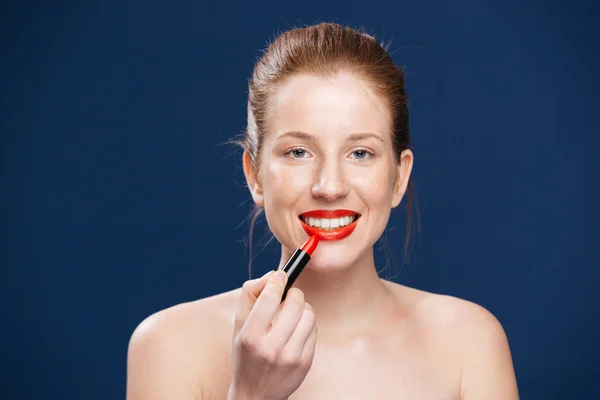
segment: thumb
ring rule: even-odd
[[[234,333],[237,334],[247,319],[258,297],[263,290],[269,278],[275,271],[270,271],[260,278],[246,281],[242,287],[234,322]]]

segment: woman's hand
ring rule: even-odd
[[[298,288],[292,288],[288,291],[285,301],[281,303],[287,276],[283,271],[269,273],[259,279],[248,281],[243,285],[234,324],[232,359],[233,374],[229,394],[229,400],[244,399],[278,400],[287,398],[296,391],[305,378],[312,364],[316,345],[317,331],[315,315],[309,304],[304,301],[304,294]]]

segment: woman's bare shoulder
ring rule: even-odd
[[[463,399],[487,398],[518,399],[514,369],[507,336],[503,327],[494,314],[482,306],[471,301],[452,296],[432,293],[400,285],[394,287],[397,294],[407,299],[411,312],[436,342],[454,355],[461,365],[461,387]],[[488,388],[501,388],[491,395]]]
[[[518,400],[519,396],[509,342],[503,326],[494,314],[482,306],[470,301],[450,296],[434,295],[425,307],[433,315],[442,331],[449,333],[452,339],[449,343],[455,345],[461,365],[461,399],[467,400],[484,398],[495,399]]]
[[[468,332],[480,332],[487,333],[498,330],[501,326],[497,318],[488,310],[482,306],[470,301],[453,296],[434,293],[394,283],[388,282],[393,291],[401,298],[403,303],[408,305],[412,315],[416,316],[420,322],[424,323],[433,327],[448,329],[461,335],[468,334]]]
[[[237,289],[197,300],[180,304],[164,309],[153,314],[144,319],[136,328],[131,339],[158,339],[162,337],[171,337],[174,335],[180,336],[189,334],[193,337],[198,337],[198,333],[196,329],[210,326],[227,324],[227,319],[230,315],[229,314],[235,312],[240,289]]]
[[[145,393],[165,392],[169,397],[186,399],[202,398],[203,379],[209,380],[221,361],[225,369],[228,365],[222,354],[231,344],[231,339],[233,319],[239,296],[240,288],[194,301],[179,304],[157,312],[144,319],[136,328],[131,336],[128,349],[128,399],[144,398]],[[179,396],[172,396],[174,390]]]

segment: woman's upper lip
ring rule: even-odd
[[[312,210],[303,213],[299,215],[303,217],[322,218],[337,218],[349,216],[353,216],[359,214],[358,212],[350,210],[344,209],[337,209],[335,210]]]

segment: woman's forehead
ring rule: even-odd
[[[365,132],[387,134],[391,125],[391,115],[386,105],[369,87],[369,85],[351,75],[344,74],[333,77],[324,77],[304,75],[296,76],[290,79],[278,88],[273,97],[269,107],[269,131],[276,135],[291,131],[306,132],[314,135]]]

